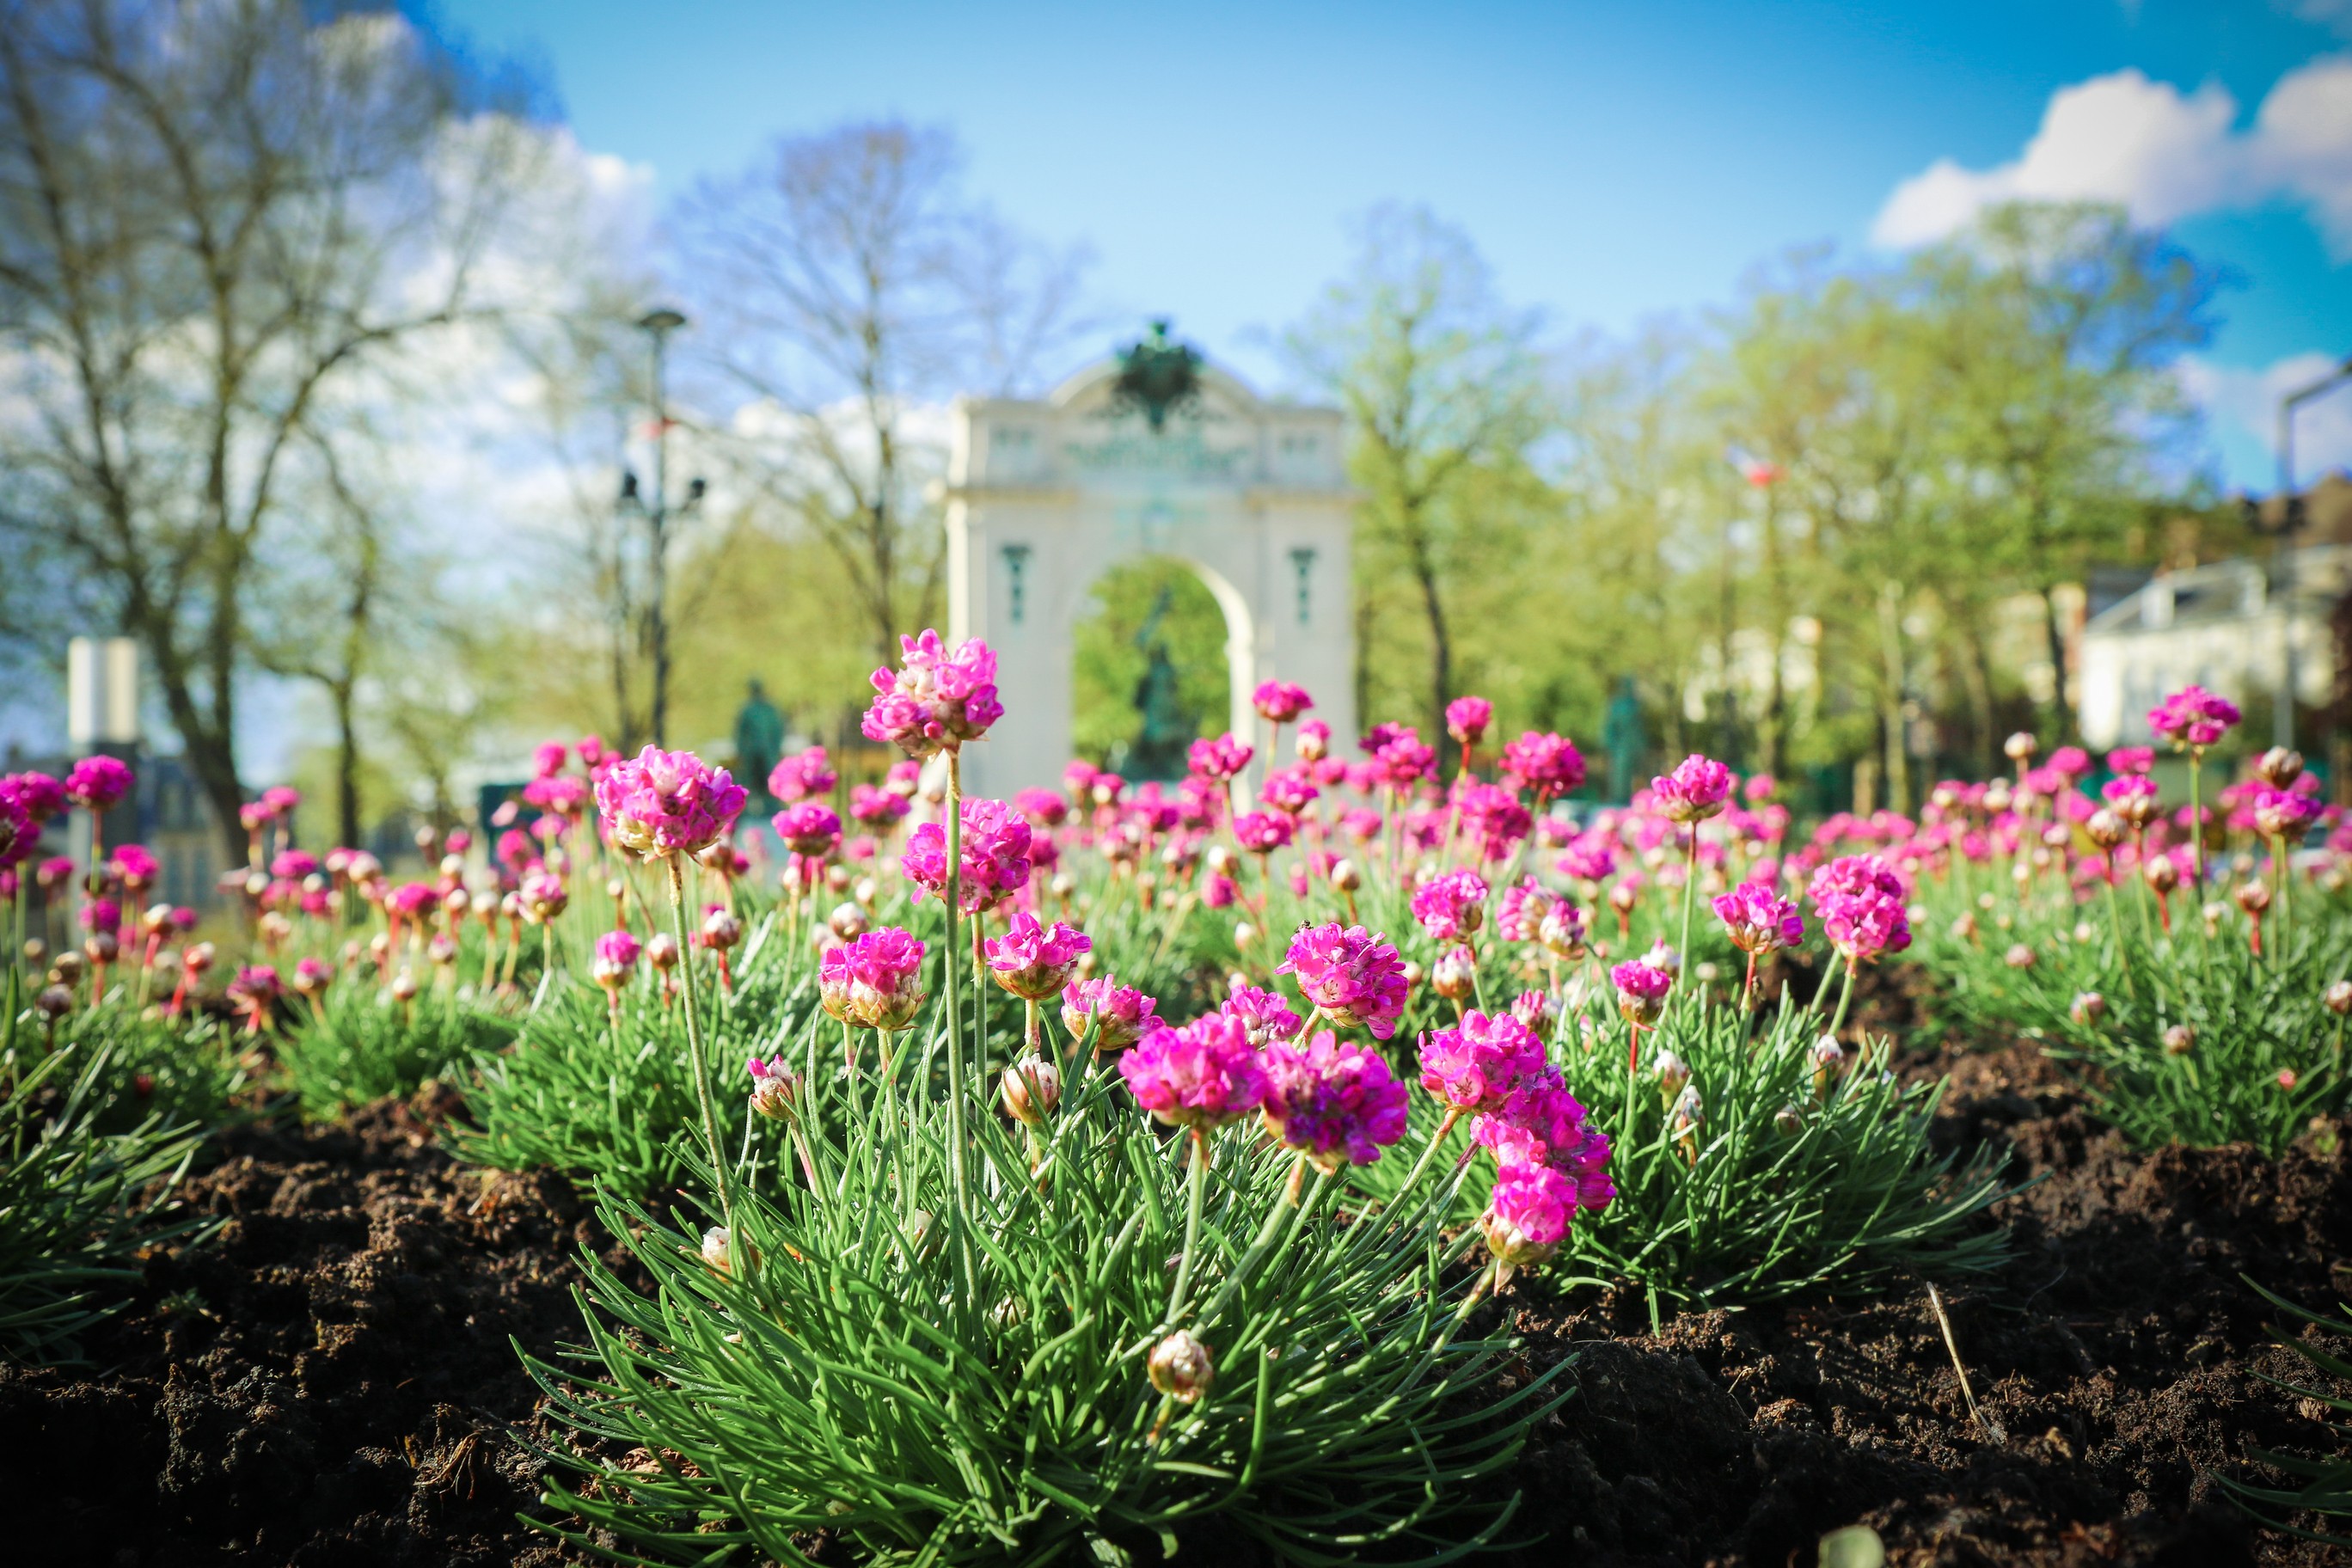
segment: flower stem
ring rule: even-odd
[[[959,1223],[967,1211],[969,1197],[965,1142],[965,1056],[958,970],[961,883],[961,784],[960,752],[951,749],[947,752],[949,768],[946,809],[946,852],[947,872],[944,953],[946,998],[949,1027],[948,1045],[949,1175]]]
[[[719,1132],[712,1085],[699,1023],[698,988],[688,942],[683,868],[676,853],[665,857],[672,896],[674,930],[680,947],[685,990],[685,1009],[690,1068],[720,1204],[722,1222],[728,1228],[731,1246],[741,1247],[741,1257],[751,1257],[748,1240],[738,1236],[735,1227],[731,1167],[726,1158]]]
[[[1191,1129],[1192,1148],[1188,1188],[1186,1227],[1178,1269],[1160,1333],[1169,1331],[1178,1325],[1187,1302],[1197,1255],[1204,1203],[1208,1159],[1205,1135],[1197,1125]]]
[[[1847,1016],[1854,986],[1858,964],[1850,961],[1847,964],[1838,1007],[1830,1026],[1829,1032],[1832,1038],[1837,1035]]]

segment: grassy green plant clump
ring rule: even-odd
[[[115,1298],[137,1279],[136,1256],[141,1247],[190,1237],[199,1222],[174,1216],[172,1190],[195,1150],[201,1131],[168,1123],[156,1112],[121,1131],[100,1131],[96,1114],[117,1071],[106,1047],[80,1042],[45,1054],[12,1054],[0,1067],[0,1345],[14,1358],[37,1362],[77,1357],[77,1336],[116,1308]]]
[[[437,987],[405,1000],[359,977],[331,986],[315,1006],[299,1009],[287,1034],[276,1043],[278,1060],[307,1118],[331,1119],[346,1108],[390,1096],[408,1096],[428,1079],[465,1079],[477,1058],[496,1052],[514,1038],[518,1026],[506,1013],[479,1004],[470,991]]]

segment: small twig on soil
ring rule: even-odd
[[[1954,1365],[1967,1408],[1981,1431],[1996,1443],[2007,1443],[2006,1432],[2000,1424],[1985,1415],[1976,1400],[1958,1351],[1951,1325],[1935,1285],[1931,1281],[1927,1285],[1928,1297]]]

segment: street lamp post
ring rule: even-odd
[[[667,492],[667,445],[666,351],[668,335],[687,324],[687,317],[674,308],[663,307],[647,311],[635,324],[649,336],[654,447],[651,500],[641,499],[635,473],[624,474],[621,500],[623,506],[641,510],[648,525],[649,576],[643,637],[653,668],[649,721],[653,742],[666,747],[671,657],[667,605],[668,530],[673,518]],[[706,481],[698,477],[691,480],[686,500],[674,515],[679,520],[691,515],[704,497]]]

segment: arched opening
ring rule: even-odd
[[[1234,648],[1247,643],[1247,628],[1230,623],[1232,590],[1189,563],[1166,556],[1147,556],[1118,563],[1092,585],[1083,616],[1072,626],[1072,737],[1075,754],[1133,780],[1174,779],[1185,773],[1185,750],[1192,739],[1227,729],[1233,709]]]

